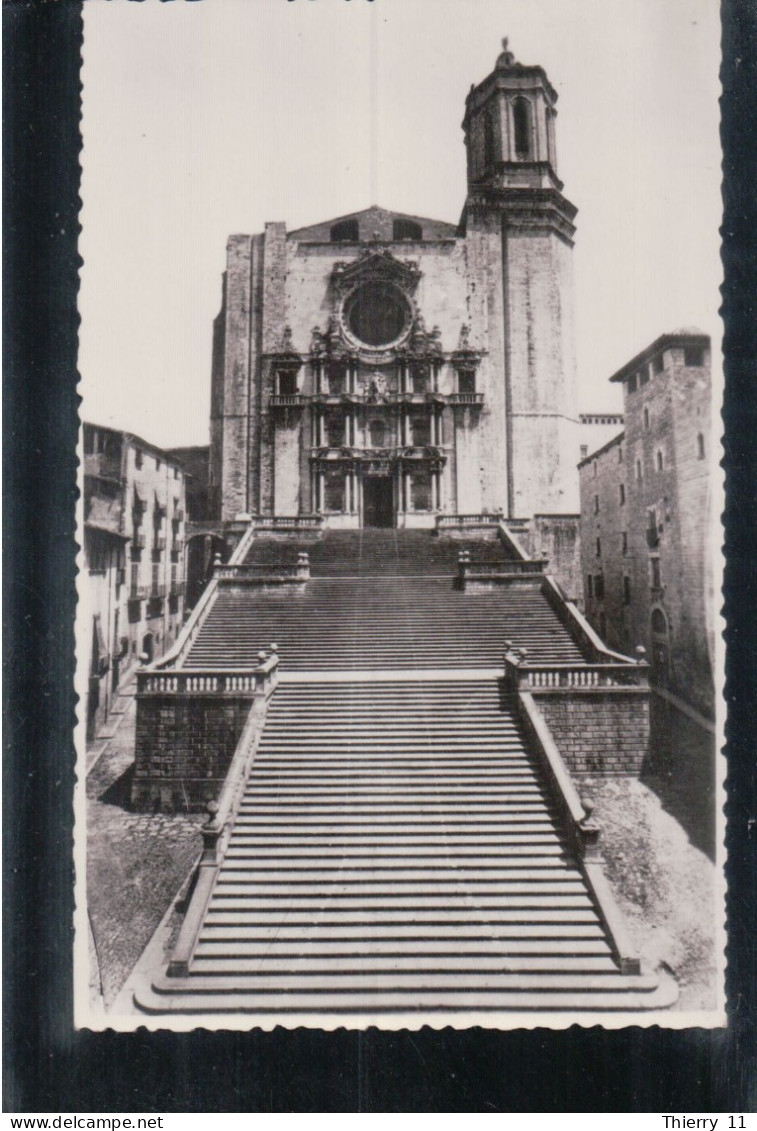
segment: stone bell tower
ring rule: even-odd
[[[565,197],[557,173],[555,127],[557,94],[541,67],[517,63],[505,40],[493,71],[468,93],[463,127],[467,152],[468,191],[463,217],[470,266],[483,280],[473,300],[486,330],[492,405],[501,404],[501,428],[496,428],[490,467],[505,469],[507,483],[489,484],[488,496],[500,498],[510,517],[527,517],[537,513],[569,513],[578,511],[577,456],[578,452],[572,281],[572,250],[576,209]]]

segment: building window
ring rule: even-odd
[[[663,354],[658,354],[653,360],[653,371],[656,375],[664,371],[664,358]]]
[[[355,242],[359,240],[359,231],[358,220],[344,220],[332,226],[330,230],[330,238],[331,242],[341,242],[348,241]]]
[[[697,456],[700,460],[705,458],[705,448],[704,435],[700,432],[697,436]]]
[[[656,453],[656,467],[658,472],[662,471],[664,467],[664,459],[662,451],[658,450]]]
[[[595,548],[596,556],[601,558],[601,538],[596,538]]]
[[[378,448],[384,447],[386,443],[386,427],[384,421],[376,419],[370,422],[369,429],[370,443],[371,447]]]
[[[621,552],[623,556],[627,555],[628,551],[628,539],[627,532],[623,531],[621,534]]]
[[[597,475],[597,462],[595,459],[592,464],[592,474],[595,479]]]
[[[659,590],[661,587],[661,578],[660,561],[659,557],[650,557],[650,585],[653,590]]]
[[[642,466],[641,461],[637,459],[635,466],[636,479],[641,481],[642,477]]]
[[[587,457],[588,453],[588,445],[580,445],[580,458],[583,459]]]
[[[136,469],[141,469],[143,465],[143,454],[142,449],[136,448],[134,454],[134,461]]]
[[[651,616],[651,627],[654,634],[661,635],[667,635],[667,622],[664,613],[658,609],[653,609]]]
[[[595,594],[597,599],[604,599],[604,579],[602,573],[595,576]]]
[[[422,240],[422,227],[416,222],[405,219],[395,219],[393,222],[393,238],[395,241],[408,240]]]
[[[344,443],[345,430],[344,427],[344,419],[340,413],[330,413],[325,417],[326,445],[331,448],[341,447]]]
[[[619,502],[621,506],[625,505],[625,486],[622,482],[619,486]]]
[[[630,577],[627,575],[623,575],[623,603],[628,606],[631,602],[631,588]]]
[[[156,465],[156,471],[160,471],[162,463],[161,458],[157,457],[155,461]]]
[[[635,393],[637,388],[637,380],[635,375],[633,375],[628,378],[626,383],[627,391],[628,395]]]
[[[297,394],[297,377],[296,373],[289,371],[279,371],[277,374],[277,389],[279,395],[290,396]]]
[[[656,547],[659,543],[659,535],[656,510],[650,508],[647,512],[647,518],[646,535],[647,545],[651,548]]]
[[[704,351],[702,347],[684,347],[684,364],[688,367],[702,367],[704,363]]]
[[[599,496],[594,494],[594,514],[598,514],[600,509],[599,504]]]
[[[593,598],[593,577],[590,573],[587,577],[587,594],[589,598]]]
[[[516,158],[525,160],[531,156],[531,108],[527,99],[518,96],[513,103],[513,120]]]
[[[411,432],[411,444],[415,447],[420,447],[429,445],[431,441],[430,430],[430,419],[427,417],[413,417],[410,422]]]
[[[180,476],[180,472],[178,467],[174,467],[174,480],[178,480]]]
[[[639,372],[639,383],[641,387],[647,384],[649,380],[649,373],[648,366],[644,366]]]
[[[460,370],[458,373],[458,392],[464,394],[474,394],[476,390],[475,370]]]
[[[624,453],[623,446],[621,443],[618,447],[618,463],[622,463],[624,460]]]
[[[496,111],[491,108],[485,108],[483,115],[484,137],[484,160],[485,166],[488,170],[498,159],[497,132],[497,124],[495,115]]]
[[[326,511],[333,512],[342,512],[345,508],[345,475],[342,470],[329,468],[324,473],[324,506]]]
[[[412,474],[410,487],[411,509],[414,511],[426,511],[430,510],[432,505],[431,490],[431,476],[430,472],[424,471],[417,471]]]
[[[643,411],[643,424],[644,428],[648,430],[650,426],[650,416],[649,411],[646,406]]]

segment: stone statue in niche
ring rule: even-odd
[[[384,374],[377,370],[370,375],[367,381],[367,395],[370,397],[381,398],[386,397],[388,391],[386,378]]]
[[[320,355],[326,352],[327,344],[326,339],[319,326],[314,326],[311,332],[311,353],[314,355]]]

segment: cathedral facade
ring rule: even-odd
[[[498,513],[513,519],[578,512],[579,421],[576,403],[571,260],[575,212],[557,175],[555,143],[556,94],[541,67],[519,65],[505,46],[491,74],[468,94],[463,122],[469,188],[459,225],[388,211],[379,207],[290,232],[282,222],[268,223],[260,235],[233,235],[228,242],[222,309],[215,323],[212,386],[210,478],[217,518],[229,522],[241,514],[281,516],[320,514],[326,527],[431,527],[440,515]]]

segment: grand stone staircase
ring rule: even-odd
[[[665,1006],[672,995],[654,976],[621,973],[603,918],[565,834],[553,798],[516,715],[514,702],[488,667],[500,666],[503,642],[508,634],[548,658],[582,659],[580,650],[537,589],[505,588],[493,595],[456,593],[447,579],[407,577],[411,549],[406,544],[399,576],[314,579],[301,597],[282,598],[250,589],[221,591],[187,659],[187,666],[244,664],[270,639],[279,642],[282,673],[187,971],[180,977],[160,976],[137,994],[137,1006],[147,1012],[255,1016],[259,1020],[296,1014],[346,1025],[345,1018],[471,1015],[515,1011],[627,1011]]]

